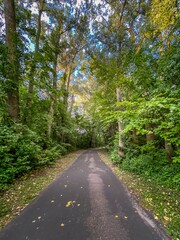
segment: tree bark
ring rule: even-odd
[[[72,66],[69,66],[67,72],[67,79],[66,86],[67,92],[69,92],[69,88],[70,82],[72,71]]]
[[[139,145],[139,141],[136,129],[133,129],[132,134],[133,143],[137,145]]]
[[[67,111],[68,107],[68,102],[69,92],[69,88],[71,77],[72,72],[72,68],[71,64],[70,66],[68,65],[65,69],[64,79],[63,86],[64,93],[63,100],[64,105]]]
[[[165,145],[166,157],[169,163],[171,163],[172,162],[173,150],[172,144],[170,143],[166,140],[165,141]]]
[[[71,65],[67,67],[67,72],[65,73],[67,73],[66,77],[67,75],[66,82],[66,89],[65,104],[67,107],[68,103],[67,105],[68,101],[69,91],[69,87],[72,71],[72,66]]]
[[[52,132],[52,126],[53,126],[55,110],[57,101],[57,96],[56,92],[57,88],[57,60],[58,56],[56,53],[55,58],[53,70],[53,93],[52,93],[50,106],[48,122],[48,130],[47,132],[48,138],[51,138]]]
[[[122,134],[123,126],[121,120],[119,120],[118,123],[119,139],[119,155],[122,157],[124,157],[124,143],[122,138]],[[117,88],[116,90],[116,94],[117,102],[121,102],[121,97],[120,88]]]
[[[69,106],[69,110],[70,116],[72,114],[73,106],[75,102],[75,97],[73,93],[71,96],[71,98]]]
[[[27,114],[25,118],[25,122],[28,123],[31,119],[31,118],[32,112],[31,114],[32,108],[33,95],[34,89],[34,78],[36,67],[36,62],[37,55],[39,51],[40,38],[41,30],[41,19],[43,11],[44,5],[44,0],[39,0],[39,12],[38,17],[37,32],[36,36],[35,49],[33,63],[31,69],[29,82],[28,91],[27,103],[26,104]]]
[[[150,124],[146,126],[146,130],[151,132],[149,133],[147,133],[146,136],[146,141],[147,143],[155,140],[155,136],[153,130],[153,126]]]
[[[7,91],[7,99],[8,113],[10,117],[13,121],[18,122],[20,119],[19,98],[19,67],[17,49],[17,41],[16,24],[15,5],[14,0],[5,0],[4,3],[5,21],[6,35],[7,57],[7,71],[6,69],[7,75],[6,85]]]

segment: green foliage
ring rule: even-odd
[[[113,163],[118,165],[119,164],[120,164],[122,160],[121,159],[118,152],[119,149],[118,144],[118,134],[116,134],[116,135],[113,142],[112,146],[108,146],[108,151],[110,151],[110,156]]]
[[[179,157],[180,158],[179,152],[180,138],[179,140],[180,122],[179,117],[180,113],[180,109],[179,100],[175,98],[159,97],[158,96],[146,101],[145,99],[139,99],[135,102],[129,102],[125,101],[117,104],[117,106],[122,108],[122,111],[110,111],[108,117],[104,121],[109,124],[109,122],[114,122],[115,118],[117,120],[120,118],[122,118],[126,124],[124,126],[123,132],[125,136],[132,133],[131,132],[135,129],[138,138],[152,132],[146,128],[149,125],[151,125],[153,129],[153,133],[155,134],[155,138],[158,139],[161,145],[165,140],[177,147],[174,148],[174,161],[178,162]],[[157,146],[159,147],[157,140]]]
[[[160,153],[156,151],[156,153],[152,155],[153,154],[140,154],[139,156],[129,159],[129,158],[123,161],[122,165],[124,169],[129,170],[135,173],[142,174],[148,176],[159,171],[162,167],[163,166],[166,164],[165,159],[164,153]]]
[[[60,151],[57,146],[55,147],[54,147],[47,149],[44,150],[39,157],[39,160],[36,166],[36,167],[40,167],[45,165],[49,165],[53,164],[56,159],[61,156],[60,153]]]
[[[5,189],[15,178],[20,176],[26,172],[32,169],[42,166],[46,165],[51,164],[61,155],[65,154],[70,145],[66,144],[68,145],[52,144],[54,143],[48,144],[48,140],[45,147],[41,137],[37,135],[37,133],[20,124],[17,124],[10,127],[0,124],[0,154],[1,158],[0,165],[0,190]]]
[[[127,154],[126,153],[126,157],[122,163],[121,166],[122,169],[127,170],[133,173],[141,175],[144,177],[152,179],[158,183],[173,188],[178,188],[180,183],[180,176],[179,174],[180,170],[180,166],[178,163],[168,164],[166,157],[165,151],[160,149],[157,149],[154,144],[150,143],[145,145],[140,148],[139,153],[138,153],[134,156]]]
[[[36,137],[30,132],[26,131],[26,133],[23,133],[23,129],[19,129],[19,126],[8,127],[6,126],[0,125],[0,147],[1,145],[0,152],[1,158],[0,167],[1,187],[3,187],[5,183],[6,184],[10,183],[15,177],[22,173],[27,171],[35,165],[35,164],[38,160],[38,155],[40,151],[39,147],[36,146],[37,141]]]
[[[179,161],[180,157],[179,152],[179,148],[175,153],[177,154],[173,157],[173,161],[174,162],[170,163],[166,156],[166,153],[165,149],[160,147],[158,140],[154,141],[150,141],[146,143],[147,142],[141,140],[139,135],[139,144],[131,143],[131,138],[127,138],[128,134],[124,136],[126,146],[125,149],[125,158],[123,159],[119,156],[118,151],[119,150],[118,145],[118,140],[117,136],[116,136],[112,146],[107,149],[110,151],[111,161],[122,169],[133,173],[143,177],[155,181],[159,184],[172,188],[179,189],[180,183],[180,166]]]

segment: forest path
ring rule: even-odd
[[[14,220],[1,231],[0,236],[0,240],[152,240],[169,239],[165,234],[149,216],[134,202],[125,188],[111,170],[99,157],[96,150],[88,150],[79,156],[76,161],[53,182],[48,188],[41,192],[39,196]]]

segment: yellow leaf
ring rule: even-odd
[[[115,218],[119,218],[118,214],[117,216],[116,214]]]
[[[59,226],[64,227],[65,226],[64,223],[60,223],[62,224]]]
[[[74,205],[72,204],[76,202],[74,201],[68,201],[66,205],[66,207],[68,207],[72,205]]]

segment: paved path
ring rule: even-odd
[[[83,153],[74,163],[71,167],[62,174],[29,205],[25,210],[0,233],[0,240],[156,240],[169,239],[163,232],[148,216],[138,205],[134,203],[126,189],[108,167],[100,159],[95,150],[90,150]]]

